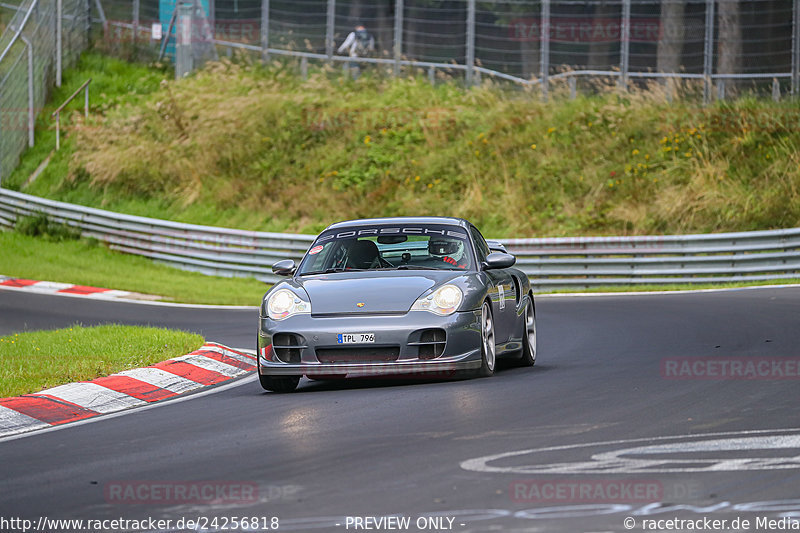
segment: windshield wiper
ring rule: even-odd
[[[414,265],[402,264],[395,267],[394,268],[394,269],[401,270],[431,270],[431,268],[429,267],[422,266],[418,265]]]

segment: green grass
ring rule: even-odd
[[[202,345],[204,339],[196,334],[165,329],[114,325],[87,327],[75,326],[58,330],[21,333],[0,337],[0,398],[36,392],[62,384],[92,379],[129,369],[147,366],[174,357],[189,353]]]
[[[429,214],[462,216],[473,221],[490,237],[704,233],[800,226],[800,130],[794,127],[800,108],[797,103],[744,98],[703,108],[692,97],[669,103],[658,89],[621,94],[609,88],[570,101],[557,86],[549,103],[541,103],[537,94],[485,84],[469,91],[447,80],[433,87],[423,78],[393,79],[369,70],[356,82],[342,78],[337,71],[316,71],[304,82],[290,63],[275,63],[269,68],[225,61],[184,80],[159,82],[167,73],[88,54],[67,86],[110,69],[104,97],[94,101],[90,120],[76,118],[67,127],[71,137],[42,177],[25,192],[131,213],[189,222],[263,230],[314,233],[333,221],[358,217]],[[12,186],[19,186],[41,157],[24,158],[22,171],[10,179]]]
[[[266,68],[243,61],[213,64],[206,70],[177,83],[163,66],[129,63],[94,52],[85,54],[76,68],[66,72],[62,88],[39,118],[36,147],[24,153],[20,167],[2,185],[40,196],[134,214],[202,224],[260,230],[314,233],[334,221],[359,217],[407,215],[452,215],[471,219],[490,237],[671,234],[753,230],[800,226],[800,129],[795,128],[800,104],[747,98],[702,107],[691,97],[668,103],[658,88],[621,93],[600,86],[595,94],[568,100],[564,88],[554,87],[552,101],[543,105],[537,94],[484,83],[484,87],[467,90],[447,79],[432,88],[423,77],[394,80],[371,68],[356,82],[342,78],[337,70],[315,70],[306,82],[298,77],[292,62],[275,62]],[[122,257],[86,243],[72,242],[48,253],[49,262],[5,254],[5,274],[147,292],[182,302],[255,304],[266,287],[253,280],[212,279],[167,268],[154,275],[147,260]],[[81,101],[73,102],[65,118],[66,139],[41,176],[30,186],[22,184],[53,148],[55,134],[49,112],[88,77],[92,77],[90,119],[81,118]],[[55,244],[37,242],[25,246],[49,248]]]
[[[168,74],[162,66],[130,63],[94,52],[84,53],[76,67],[64,70],[61,88],[53,88],[49,101],[36,120],[35,145],[24,152],[19,165],[11,175],[2,181],[3,187],[19,190],[32,173],[47,156],[53,153],[52,159],[40,178],[44,183],[58,183],[69,174],[69,161],[75,151],[71,133],[77,125],[84,124],[83,113],[84,99],[82,94],[75,98],[62,112],[61,151],[55,152],[56,135],[55,120],[51,115],[88,77],[93,79],[89,86],[90,100],[90,113],[102,115],[121,106],[135,106],[150,93],[158,90],[160,83]],[[37,194],[36,184],[25,192]]]
[[[63,282],[157,295],[166,301],[203,304],[258,305],[267,288],[265,284],[251,278],[222,278],[184,271],[154,263],[146,258],[113,252],[96,243],[84,240],[70,240],[56,242],[12,232],[0,232],[0,274],[39,280]]]
[[[646,284],[627,286],[612,285],[583,288],[566,288],[552,290],[545,288],[538,289],[536,294],[602,293],[651,292],[684,291],[715,289],[729,289],[766,286],[791,285],[800,285],[800,278],[788,278],[782,279],[753,281],[731,282],[714,284],[710,283],[688,284]]]

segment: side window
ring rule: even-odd
[[[485,240],[478,230],[474,227],[470,226],[470,230],[475,246],[479,262],[483,262],[486,258],[490,252],[487,244]]]

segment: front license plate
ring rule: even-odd
[[[340,344],[350,344],[375,343],[375,337],[374,333],[351,333],[349,334],[339,334],[337,337],[337,342]]]

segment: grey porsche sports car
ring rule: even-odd
[[[498,242],[488,244],[476,227],[464,219],[438,217],[406,217],[357,220],[332,224],[319,235],[298,265],[291,259],[273,264],[273,272],[288,277],[268,290],[261,304],[257,344],[259,379],[265,390],[288,393],[296,388],[302,375],[315,379],[384,375],[437,376],[461,375],[492,376],[498,355],[513,357],[522,365],[533,366],[536,356],[536,329],[534,300],[529,280],[522,271],[512,268],[516,261]]]

